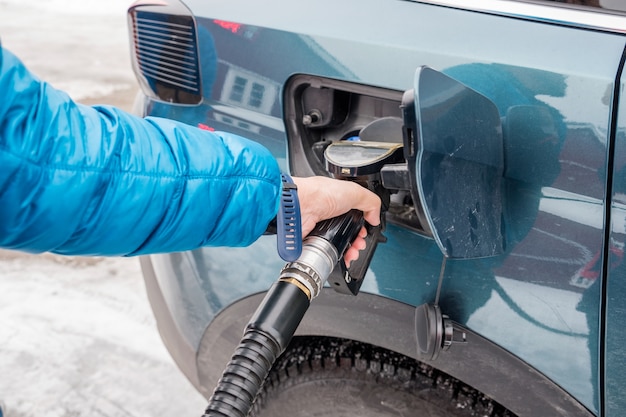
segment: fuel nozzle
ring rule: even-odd
[[[379,226],[364,225],[367,229],[366,248],[359,254],[359,258],[348,267],[343,262],[338,263],[328,278],[332,288],[341,293],[346,294],[357,295],[363,282],[369,266],[378,245],[387,241],[383,233],[385,226],[385,212],[389,209],[390,199],[390,191],[384,187],[381,175],[382,168],[400,162],[403,158],[403,149],[401,143],[354,139],[333,143],[326,148],[324,155],[328,171],[336,178],[356,182],[378,195],[381,200],[381,217]],[[360,133],[363,137],[366,128]],[[382,136],[379,131],[376,136]]]
[[[362,213],[356,210],[352,210],[346,214],[318,223],[314,229],[303,242],[302,252],[298,260],[286,264],[278,278],[249,322],[246,329],[267,334],[273,338],[277,346],[278,354],[284,350],[290,341],[313,298],[317,297],[328,278],[351,243],[357,236],[364,223]]]
[[[313,299],[318,296],[328,279],[339,292],[357,294],[378,242],[384,241],[381,232],[383,223],[375,228],[368,228],[365,253],[361,253],[358,260],[348,268],[341,260],[345,252],[365,224],[362,213],[356,209],[343,215],[318,223],[312,232],[304,239],[300,256],[294,261],[287,263],[281,271],[278,279],[269,290],[246,327],[243,338],[227,366],[210,400],[204,416],[247,416],[258,393],[277,357],[285,350]],[[336,169],[335,177],[357,182],[378,194],[383,202],[382,213],[388,204],[388,199],[380,180],[380,170],[385,163],[395,161],[401,154],[401,146],[387,143],[340,143],[329,145],[325,153],[328,165]]]
[[[280,273],[279,281],[291,282],[302,287],[310,301],[317,296],[326,281],[336,267],[340,258],[358,234],[364,224],[362,213],[356,210],[351,211],[338,217],[318,223],[315,228],[304,241],[301,255],[298,260],[287,264]]]

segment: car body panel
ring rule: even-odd
[[[626,331],[624,324],[626,317],[626,311],[623,300],[626,295],[626,265],[623,261],[626,227],[626,97],[616,94],[623,92],[626,85],[626,80],[623,73],[615,95],[619,100],[619,105],[615,120],[614,164],[611,176],[607,176],[612,182],[612,202],[610,208],[610,234],[603,257],[606,264],[607,278],[604,288],[606,323],[604,337],[606,341],[605,350],[606,377],[605,382],[605,404],[606,416],[615,417],[623,415],[626,408],[626,399],[623,394],[624,378],[626,371],[626,362],[623,352],[624,341],[626,340]],[[598,321],[597,317],[593,318]]]
[[[302,3],[273,0],[264,2],[187,0],[186,4],[197,20],[200,57],[207,63],[203,68],[204,102],[197,107],[181,106],[150,100],[145,103],[146,113],[242,134],[262,143],[274,153],[283,169],[298,174],[298,167],[290,166],[283,118],[284,86],[292,75],[302,73],[401,91],[411,88],[416,67],[427,65],[455,78],[492,100],[508,123],[509,226],[510,243],[504,255],[485,259],[447,261],[439,305],[445,314],[543,373],[593,412],[600,411],[600,324],[602,273],[594,275],[589,271],[596,256],[605,250],[606,179],[615,81],[619,74],[626,38],[619,34],[593,30],[408,1],[319,1],[304,11]],[[267,289],[276,278],[283,264],[276,252],[274,236],[264,236],[248,248],[204,248],[189,253],[151,256],[158,284],[174,322],[188,346],[199,350],[206,327],[233,303]],[[432,239],[394,225],[388,225],[386,243],[379,246],[361,291],[412,307],[434,301],[443,257]],[[254,102],[254,92],[236,83],[242,79],[253,80],[265,93]],[[623,385],[622,371],[607,371],[608,382]],[[615,350],[624,339],[623,334],[607,346]],[[623,162],[624,152],[618,142],[616,158]],[[614,328],[619,316],[609,320],[609,330]],[[533,118],[537,107],[545,119]]]

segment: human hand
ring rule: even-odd
[[[365,220],[374,227],[380,224],[380,215],[381,201],[378,196],[365,188],[353,182],[333,179],[326,177],[316,176],[318,177],[294,177],[293,181],[298,186],[298,197],[300,204],[303,237],[308,235],[318,222],[338,216],[347,212],[352,209],[362,210]],[[368,234],[363,227],[358,236],[344,254],[344,260],[347,266],[358,257],[358,252],[366,247],[365,238]]]

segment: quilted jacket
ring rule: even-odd
[[[0,247],[35,252],[49,251],[64,254],[103,255],[132,255],[186,250],[202,246],[242,246],[250,244],[262,234],[277,212],[281,182],[278,164],[267,149],[252,141],[224,132],[210,132],[165,119],[136,117],[113,107],[103,106],[85,106],[74,102],[65,94],[33,76],[13,54],[0,47]]]

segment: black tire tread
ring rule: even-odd
[[[515,415],[485,395],[450,376],[428,365],[394,352],[358,342],[343,339],[329,338],[298,337],[294,339],[285,352],[278,358],[263,387],[250,413],[250,417],[265,417],[264,410],[276,397],[289,388],[314,381],[365,380],[391,388],[400,396],[407,395],[427,403],[429,407],[437,410],[436,414],[427,413],[429,417],[433,415],[461,417],[515,417]],[[298,416],[296,410],[291,410],[287,415]]]

